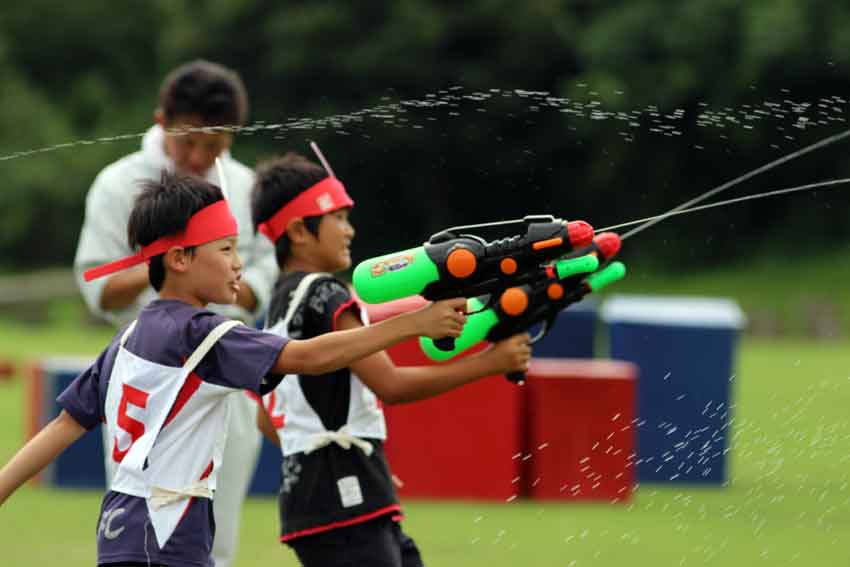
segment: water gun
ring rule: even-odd
[[[463,296],[470,298],[488,294],[497,295],[507,288],[523,285],[533,280],[540,265],[566,255],[573,254],[592,245],[594,232],[590,224],[581,220],[567,221],[548,215],[533,215],[515,220],[453,227],[432,235],[422,246],[369,259],[358,264],[353,273],[353,284],[359,297],[367,303],[381,303],[418,294],[431,301]],[[466,231],[494,228],[513,224],[523,224],[523,233],[491,241]],[[446,338],[435,341],[437,348],[453,352],[455,339]]]
[[[554,325],[559,312],[592,292],[597,291],[625,276],[625,266],[620,262],[612,262],[620,247],[620,237],[613,233],[603,233],[595,237],[592,245],[581,251],[584,255],[537,267],[522,285],[507,288],[499,294],[498,299],[494,301],[481,297],[470,299],[470,309],[473,313],[468,319],[452,350],[442,349],[427,337],[420,337],[420,345],[427,356],[434,360],[447,360],[483,341],[495,342],[540,325],[540,329],[531,340],[531,345],[545,337]],[[524,380],[524,373],[518,372],[507,375],[509,381],[520,382]]]

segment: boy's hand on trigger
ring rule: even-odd
[[[435,339],[446,337],[459,337],[467,318],[465,314],[467,301],[465,298],[454,298],[435,302],[415,312],[420,328],[419,335]]]
[[[514,372],[526,372],[527,370],[531,355],[531,348],[529,344],[531,338],[528,333],[520,333],[498,342],[493,345],[485,354],[490,357],[494,367],[493,374],[506,374]]]

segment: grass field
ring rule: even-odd
[[[417,539],[429,566],[459,567],[627,565],[631,567],[657,566],[850,565],[850,342],[782,342],[747,339],[741,343],[734,397],[730,486],[714,489],[643,484],[627,505],[574,505],[520,501],[508,503],[406,502],[406,529]],[[94,537],[100,494],[28,488],[17,493],[0,511],[0,564],[12,566],[60,565],[67,567],[94,566]],[[83,354],[97,351],[111,335],[108,330],[79,329],[62,323],[38,328],[0,322],[0,355],[14,358],[19,364],[43,354]],[[277,520],[275,503],[269,499],[248,499],[243,521],[239,566],[297,565],[293,555],[276,543]],[[0,462],[7,461],[21,442],[24,414],[22,375],[16,380],[0,384]]]

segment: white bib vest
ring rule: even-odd
[[[309,453],[335,442],[346,450],[353,446],[358,447],[368,455],[373,451],[372,445],[361,438],[386,440],[386,427],[383,413],[374,394],[352,372],[350,379],[350,396],[346,425],[336,431],[326,430],[319,416],[308,402],[300,386],[297,375],[287,375],[267,398],[272,415],[284,415],[285,426],[277,430],[284,457],[300,452]],[[289,339],[289,325],[298,308],[302,303],[312,283],[319,278],[330,276],[325,273],[310,273],[302,279],[294,291],[285,316],[266,331]],[[361,311],[361,320],[368,325],[366,313]]]
[[[133,322],[122,337],[109,382],[105,405],[106,428],[111,445],[106,447],[116,467],[110,490],[146,499],[149,516],[160,548],[164,547],[185,512],[191,497],[212,498],[226,433],[228,406],[224,398],[237,390],[201,381],[192,375],[193,370],[221,337],[240,322],[228,321],[214,328],[181,368],[166,366],[137,357],[123,346],[137,325]],[[183,389],[179,402],[182,406],[164,428],[169,415]]]

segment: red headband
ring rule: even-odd
[[[275,242],[285,233],[290,221],[296,218],[321,215],[348,207],[353,207],[354,203],[347,193],[342,183],[336,177],[327,177],[300,194],[266,221],[258,226],[259,231]]]
[[[193,215],[188,222],[184,232],[176,236],[168,236],[160,238],[148,245],[142,247],[138,253],[88,270],[84,273],[85,280],[90,281],[134,266],[166,252],[173,247],[189,247],[196,246],[224,238],[238,235],[238,226],[226,200],[221,200],[200,210]]]

